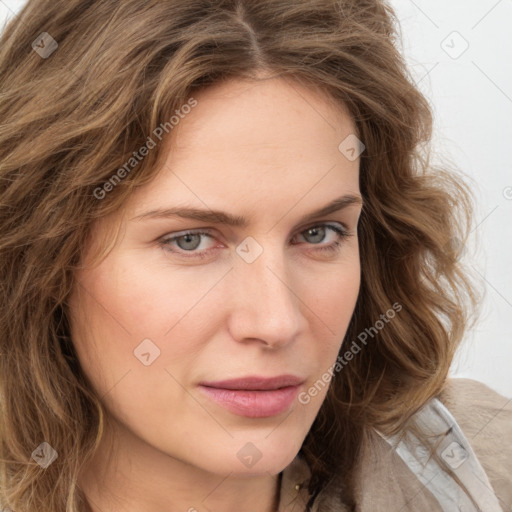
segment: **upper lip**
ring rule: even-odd
[[[281,376],[269,377],[251,376],[240,378],[218,381],[201,382],[200,384],[204,386],[222,389],[239,390],[253,390],[258,391],[273,390],[285,387],[301,385],[304,381],[304,379],[293,375],[279,375]]]

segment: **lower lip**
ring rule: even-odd
[[[199,388],[210,398],[229,411],[242,416],[253,418],[259,418],[276,416],[288,410],[292,404],[298,392],[299,386],[290,386],[274,390],[261,391],[243,390],[234,390],[209,387],[200,385]]]

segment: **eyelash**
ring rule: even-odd
[[[176,251],[169,248],[171,243],[188,235],[203,235],[210,238],[214,238],[209,232],[199,231],[186,231],[179,235],[169,237],[167,236],[160,239],[158,243],[166,252],[177,254],[186,258],[197,259],[203,259],[207,257],[212,249],[205,250],[201,252],[187,251],[182,250]],[[316,228],[325,227],[334,232],[338,235],[339,239],[329,245],[319,247],[314,251],[330,254],[337,254],[341,249],[342,242],[351,236],[352,236],[345,228],[341,228],[337,226],[325,223],[321,223],[307,228],[299,233],[299,235]],[[319,244],[310,244],[314,246]]]

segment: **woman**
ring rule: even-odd
[[[5,511],[238,511],[511,510],[511,454],[512,412],[507,400],[477,382],[446,379],[452,358],[470,323],[477,297],[456,253],[467,233],[471,203],[468,190],[456,176],[430,167],[424,147],[431,135],[431,113],[394,46],[396,23],[391,7],[379,1],[322,0],[256,1],[31,0],[5,30],[0,48],[1,104],[1,387],[1,502]]]

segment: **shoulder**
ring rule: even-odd
[[[496,494],[507,511],[512,509],[512,398],[502,396],[483,383],[470,379],[452,378],[447,380],[438,398],[449,410],[463,431],[487,474]]]
[[[447,380],[438,398],[451,412],[469,440],[474,442],[486,440],[491,443],[495,442],[499,444],[501,436],[509,440],[508,447],[512,450],[512,402],[512,398],[503,396],[482,383],[471,379],[453,378]]]

